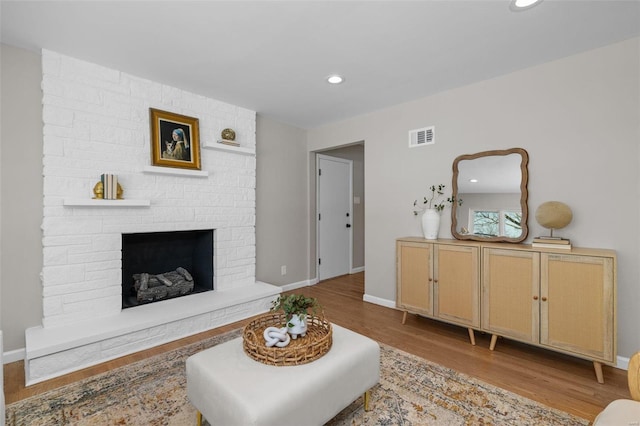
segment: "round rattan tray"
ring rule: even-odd
[[[268,327],[282,327],[285,322],[285,314],[280,312],[261,315],[246,325],[243,331],[243,346],[245,353],[256,361],[273,366],[284,366],[299,365],[311,362],[321,357],[328,352],[332,344],[332,326],[325,318],[311,315],[307,316],[308,329],[305,337],[300,337],[291,340],[288,346],[282,348],[274,347],[267,347],[263,335],[264,330]]]

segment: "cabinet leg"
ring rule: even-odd
[[[468,331],[471,344],[475,346],[476,345],[474,331],[472,328],[468,328]]]
[[[367,390],[364,394],[364,409],[365,411],[369,411],[371,410],[370,403],[370,390]]]
[[[494,350],[497,342],[498,335],[494,334],[493,334],[491,338],[490,345],[489,349],[492,351]]]
[[[404,312],[403,316],[402,321],[403,326],[406,322],[408,311],[404,311]]]
[[[604,384],[604,380],[602,366],[601,362],[593,361],[594,368],[596,376],[598,383],[603,384]]]

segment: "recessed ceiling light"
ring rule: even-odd
[[[532,8],[542,2],[542,0],[512,0],[510,7],[512,11],[520,11]]]
[[[327,78],[327,82],[331,84],[339,84],[343,82],[345,80],[339,75],[332,75],[328,77]]]
[[[477,179],[471,178],[473,179],[469,179],[469,182],[473,183],[477,183],[478,181],[478,179]]]

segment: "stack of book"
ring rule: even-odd
[[[217,141],[219,143],[232,146],[239,147],[240,145],[239,143],[233,140],[223,139]]]
[[[565,249],[569,250],[572,248],[571,243],[569,239],[565,239],[558,237],[552,237],[542,236],[534,238],[532,243],[532,247],[544,248],[561,249]]]
[[[109,174],[101,174],[101,181],[103,185],[103,199],[108,200],[113,200],[117,199],[117,188],[118,184],[117,179],[117,175]]]

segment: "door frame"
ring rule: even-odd
[[[348,211],[351,224],[348,233],[348,274],[351,274],[353,269],[353,161],[351,160],[318,153],[316,153],[315,170],[316,208],[314,217],[316,232],[316,255],[315,260],[316,278],[316,282],[320,282],[320,267],[319,263],[320,255],[320,229],[318,217],[320,209],[320,192],[319,188],[320,184],[319,173],[321,159],[332,161],[336,161],[348,164],[349,168],[348,190],[349,194]]]

